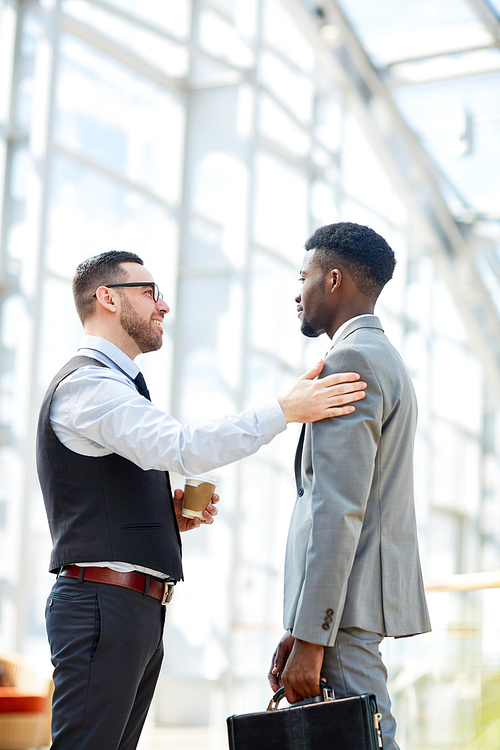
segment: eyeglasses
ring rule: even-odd
[[[129,282],[127,283],[123,283],[103,284],[106,288],[125,287],[143,287],[148,286],[152,288],[153,294],[153,301],[156,303],[159,299],[163,299],[163,295],[155,282]],[[92,297],[96,297],[96,293],[94,293]]]

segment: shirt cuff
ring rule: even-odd
[[[282,409],[277,399],[269,403],[254,409],[258,422],[267,444],[278,434],[284,431],[287,427],[287,423]]]

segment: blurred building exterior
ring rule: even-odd
[[[153,274],[172,310],[165,324],[165,347],[140,361],[155,402],[186,423],[234,412],[281,393],[328,348],[328,339],[309,342],[300,336],[294,302],[304,241],[317,226],[343,220],[367,224],[386,237],[398,256],[397,271],[377,306],[387,333],[404,357],[417,389],[420,412],[416,457],[417,508],[425,579],[500,569],[500,483],[498,410],[500,401],[500,49],[499,0],[415,0],[411,3],[317,0],[0,0],[0,650],[15,649],[47,661],[43,606],[52,581],[47,570],[50,542],[34,465],[34,436],[39,402],[53,373],[75,350],[82,332],[71,300],[70,279],[77,264],[86,257],[111,248],[137,251]],[[282,569],[288,521],[295,495],[292,471],[296,430],[290,429],[257,455],[218,472],[222,500],[216,525],[184,537],[186,583],[175,593],[166,634],[167,656],[155,703],[158,723],[201,725],[222,722],[229,713],[262,709],[268,702],[267,670],[281,631]],[[385,644],[403,747],[409,750],[472,748],[480,735],[498,749],[500,730],[487,712],[500,698],[500,595],[495,589],[429,594],[434,634]]]

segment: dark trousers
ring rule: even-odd
[[[56,581],[47,602],[46,613],[47,632],[51,649],[55,687],[53,703],[52,736],[52,750],[132,750],[136,747],[153,696],[163,657],[162,639],[166,608],[153,598],[119,587],[59,577]]]

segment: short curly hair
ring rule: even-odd
[[[338,263],[345,266],[357,288],[360,292],[372,300],[376,300],[385,284],[392,278],[396,262],[394,253],[384,238],[369,227],[349,222],[342,222],[318,228],[305,244],[306,251],[315,250],[314,260],[325,272],[330,270]]]
[[[93,296],[99,286],[112,283],[118,283],[126,278],[126,272],[119,265],[125,262],[132,262],[143,265],[142,259],[133,252],[111,250],[89,258],[78,265],[72,282],[73,294],[76,309],[82,324],[91,316],[95,309],[95,300]]]

